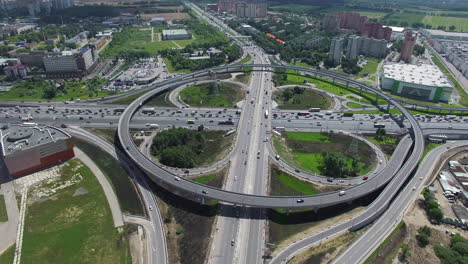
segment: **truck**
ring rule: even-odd
[[[231,120],[222,120],[224,121],[219,121],[218,124],[221,125],[232,125],[235,123]]]
[[[374,123],[374,128],[385,128],[385,124],[381,123]]]
[[[321,109],[319,108],[311,108],[310,107],[309,112],[320,112]]]
[[[152,123],[154,124],[149,124],[149,128],[152,129],[158,129],[159,127],[159,125],[157,124]]]
[[[265,118],[268,118],[269,112],[268,114],[268,110],[265,110]]]
[[[142,113],[154,113],[155,112],[155,108],[143,108],[142,111]]]

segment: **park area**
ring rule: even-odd
[[[240,86],[231,83],[215,82],[208,83],[192,86],[187,87],[180,92],[180,97],[183,102],[193,107],[234,107],[236,103],[242,100],[245,95],[243,91]]]
[[[191,168],[209,165],[221,160],[228,152],[233,142],[234,134],[225,137],[225,131],[209,131],[203,130],[203,126],[200,126],[198,130],[191,130],[184,128],[175,128],[159,132],[154,138],[151,148],[151,154],[158,159],[159,162],[167,166],[182,168]]]
[[[102,97],[110,95],[111,92],[99,90],[107,81],[107,80],[100,78],[95,78],[87,80],[77,80],[59,81],[47,80],[40,78],[33,78],[30,80],[16,83],[9,91],[4,92],[0,92],[1,99],[7,101],[35,101],[48,100],[57,101],[82,99],[83,100]]]
[[[273,143],[278,154],[289,164],[310,173],[336,177],[350,177],[367,174],[375,165],[376,155],[370,146],[363,142],[347,135],[331,133],[286,132],[282,137],[275,136]]]
[[[328,97],[325,93],[320,92],[310,89],[303,88],[303,87],[296,86],[293,88],[286,88],[278,92],[275,92],[273,99],[277,102],[280,109],[291,109],[306,110],[310,108],[319,108],[323,110],[325,109],[329,109],[332,104],[332,99]]]
[[[25,220],[22,254],[22,263],[132,263],[126,232],[119,231],[114,225],[110,209],[106,198],[100,184],[90,169],[77,159],[73,159],[58,167],[58,177],[41,183],[29,191],[27,212]]]

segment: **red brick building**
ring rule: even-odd
[[[57,128],[49,126],[38,126],[32,123],[26,123],[24,124],[13,124],[0,130],[1,147],[3,159],[8,170],[13,177],[19,177],[47,168],[61,162],[65,161],[74,157],[73,144],[70,135],[63,131]]]

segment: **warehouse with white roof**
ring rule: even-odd
[[[439,69],[437,66],[428,64],[417,65],[405,64],[389,64],[383,66],[383,72],[381,75],[381,81],[382,89],[388,90],[395,94],[406,97],[421,100],[437,102],[442,101],[446,102],[450,99],[453,89],[453,87],[446,77]]]
[[[162,33],[162,39],[165,40],[185,40],[190,39],[192,38],[192,34],[186,30],[184,29],[176,29],[174,30],[163,30]]]

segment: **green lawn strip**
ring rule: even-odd
[[[450,80],[455,87],[457,91],[460,96],[459,103],[463,106],[468,106],[468,95],[464,89],[461,86],[452,74],[446,67],[443,62],[439,59],[437,55],[429,49],[432,55],[432,59],[433,61],[439,68]],[[429,48],[425,45],[427,50]]]
[[[166,96],[168,95],[170,91],[166,91],[154,96],[149,101],[145,103],[145,106],[152,106],[171,107],[176,107],[167,99],[166,101]],[[129,104],[146,93],[148,92],[142,92],[137,94],[125,97],[112,102],[109,104],[118,104],[125,105]]]
[[[272,175],[273,181],[278,181],[280,184],[280,188],[272,188],[271,195],[313,195],[317,193],[317,191],[314,185],[305,181],[300,180],[293,176],[287,174],[277,169],[272,169]],[[286,188],[281,188],[282,187]]]
[[[282,98],[283,91],[276,93],[274,98],[278,103],[278,107],[281,109],[289,109],[306,110],[312,108],[329,109],[331,105],[331,99],[326,96],[325,94],[321,93],[308,89],[307,89],[301,94],[294,94],[288,101],[284,101],[283,96]]]
[[[4,195],[0,195],[0,222],[4,222],[8,221],[8,217],[6,207],[5,198],[4,200]]]
[[[74,144],[93,160],[107,178],[112,186],[118,199],[122,211],[127,212],[133,215],[139,215],[144,216],[144,210],[137,191],[127,173],[117,160],[98,147],[80,139],[74,138]]]
[[[59,190],[51,197],[45,200],[28,205],[24,231],[22,253],[22,262],[29,263],[131,263],[131,257],[127,238],[125,232],[120,233],[114,226],[111,211],[101,186],[89,168],[85,166],[77,159],[68,161],[62,169],[60,181],[61,185],[81,174],[82,180],[68,187]],[[78,188],[83,188],[89,192],[78,196],[73,195]],[[49,187],[55,185],[50,183]],[[34,192],[33,188],[30,192]]]
[[[10,247],[0,255],[0,264],[9,264],[13,263],[14,259],[14,255],[16,246],[16,244],[14,244]]]
[[[395,233],[402,228],[405,228],[405,222],[402,220],[395,228],[391,233],[373,252],[364,262],[364,264],[367,264],[372,262],[377,256],[379,252],[385,245],[389,243]],[[402,241],[401,243],[403,243]]]
[[[381,137],[373,136],[366,136],[367,139],[371,141],[375,144],[377,145],[388,144],[395,144],[398,140],[397,138],[388,136],[379,136]]]
[[[341,96],[346,95],[353,93],[358,95],[366,99],[370,102],[375,103],[376,99],[376,95],[370,92],[364,91],[361,92],[359,89],[348,87],[347,89],[344,85],[336,83],[323,79],[310,76],[303,76],[298,74],[293,70],[286,70],[285,73],[288,79],[280,81],[280,85],[299,84],[304,84],[304,79],[309,83],[314,83],[316,88]],[[380,98],[376,104],[382,105],[383,104],[387,104],[386,100]]]
[[[347,105],[348,107],[353,108],[362,108],[365,106],[356,103],[350,102],[348,102]]]
[[[167,71],[170,73],[189,73],[192,72],[188,69],[175,70],[172,64],[171,60],[170,60],[167,58],[163,58],[165,65],[166,63]]]
[[[245,64],[247,63],[252,59],[250,55],[247,55],[245,58],[235,64]]]
[[[372,102],[364,98],[356,98],[356,96],[350,95],[346,96],[347,100],[348,99],[359,103],[372,104]]]
[[[367,64],[363,66],[362,71],[361,69],[360,74],[364,74],[366,73],[370,75],[373,74],[375,74],[379,63],[380,63],[380,59],[370,58],[365,58],[366,61],[367,59]]]
[[[427,142],[426,141],[425,146],[423,153],[423,156],[421,158],[421,162],[424,158],[430,151],[439,146],[443,144],[441,143],[437,143]]]
[[[54,97],[49,97],[45,96],[45,90],[55,86],[55,82],[53,81],[41,79],[34,79],[27,81],[18,82],[8,91],[4,92],[0,92],[0,99],[6,101],[48,101],[46,100],[54,101],[75,100],[80,99],[84,100],[102,97],[114,94],[116,93],[112,92],[99,90],[108,80],[100,78],[102,79],[83,80],[79,81],[75,80],[65,81],[65,87],[62,93],[60,89],[54,89],[57,91]]]
[[[331,142],[330,139],[329,135],[324,133],[319,133],[301,132],[285,132],[286,135],[288,139],[293,140],[305,141],[318,142],[328,143]]]
[[[182,101],[194,107],[234,107],[236,103],[243,99],[243,92],[239,86],[227,83],[207,83],[194,86],[190,86],[183,89],[179,94]],[[213,86],[217,86],[217,88],[213,88]]]
[[[194,181],[202,184],[206,184],[206,183],[211,181],[215,179],[216,177],[216,175],[212,174],[204,176],[202,176],[198,177],[193,179]]]

